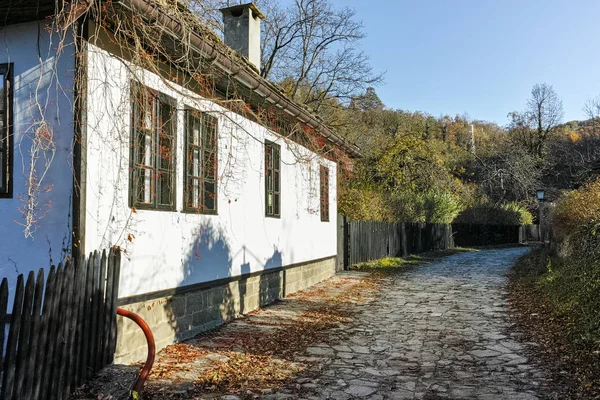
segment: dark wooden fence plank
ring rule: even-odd
[[[48,326],[47,337],[47,353],[44,357],[44,361],[43,382],[41,386],[41,392],[42,398],[49,399],[52,397],[52,387],[55,386],[54,381],[54,373],[57,367],[57,363],[58,359],[57,355],[59,343],[58,342],[60,324],[59,317],[59,307],[62,290],[63,270],[62,264],[59,264],[56,270],[52,297],[48,312],[48,317],[47,322]]]
[[[69,366],[69,362],[71,355],[71,347],[73,332],[73,323],[72,319],[73,313],[73,300],[72,300],[74,288],[74,275],[75,269],[72,261],[68,261],[65,268],[65,282],[63,299],[61,303],[61,313],[63,314],[62,339],[63,350],[61,352],[58,382],[58,386],[56,394],[57,399],[67,398],[69,383],[70,378],[67,373]]]
[[[98,333],[96,353],[96,357],[95,370],[98,371],[101,369],[104,362],[103,356],[105,331],[106,313],[106,306],[105,297],[106,287],[107,257],[106,250],[103,250],[101,256],[99,280],[99,285],[97,294],[99,307],[98,308]]]
[[[112,301],[113,297],[114,277],[114,264],[115,260],[114,256],[113,249],[110,249],[108,256],[107,274],[105,294],[106,304],[105,302],[104,324],[105,330],[103,340],[103,350],[104,348],[102,363],[105,364],[112,362],[109,355],[111,347],[110,339],[112,327],[112,320],[116,312],[116,308],[113,312],[113,306]]]
[[[53,319],[51,324],[55,326],[53,333],[54,348],[51,366],[50,383],[46,388],[50,388],[48,398],[52,400],[57,400],[61,384],[61,380],[60,371],[65,349],[64,342],[64,328],[66,324],[66,318],[65,311],[62,306],[64,306],[68,291],[67,285],[68,279],[67,279],[69,263],[68,263],[63,267],[59,264],[57,272],[57,297],[53,311]]]
[[[16,360],[18,340],[21,326],[21,314],[23,302],[24,288],[23,276],[21,273],[17,279],[16,287],[11,320],[4,362],[3,372],[2,393],[2,400],[10,400],[14,398],[15,368],[14,368]]]
[[[110,341],[110,346],[107,352],[108,357],[107,364],[112,363],[114,359],[114,354],[116,349],[117,327],[116,313],[119,288],[121,257],[121,252],[118,250],[111,249],[114,264],[113,281],[111,292],[111,312],[112,318],[111,318]]]
[[[21,331],[19,336],[15,369],[15,378],[14,397],[19,399],[23,398],[22,394],[24,390],[23,384],[24,384],[26,372],[26,366],[31,346],[30,333],[31,335],[31,321],[33,305],[35,285],[35,276],[33,271],[30,271],[27,278],[25,288],[23,302],[23,306],[20,318],[21,318]]]
[[[91,324],[88,367],[90,373],[89,377],[95,373],[97,341],[98,335],[98,319],[99,309],[98,296],[97,294],[99,286],[99,276],[98,265],[99,261],[98,252],[94,251],[92,258],[93,265],[92,286],[91,294],[92,300],[91,312],[89,316],[92,322]]]
[[[84,315],[86,315],[84,322],[84,330],[83,335],[85,347],[82,356],[82,362],[81,367],[82,379],[85,380],[89,378],[93,372],[90,369],[90,352],[89,348],[91,344],[90,337],[91,339],[92,319],[91,313],[92,305],[92,298],[94,275],[95,269],[93,255],[90,255],[87,262],[86,286],[85,293],[85,302]]]
[[[7,320],[8,293],[8,280],[4,277],[0,286],[0,320],[2,324],[0,331],[0,365],[3,365],[4,357],[5,325],[8,321]]]
[[[21,395],[23,399],[29,399],[33,398],[34,383],[36,379],[36,358],[38,353],[38,349],[41,339],[41,318],[44,284],[44,269],[39,269],[35,285],[35,289],[33,301],[33,305],[31,319],[31,334],[30,339],[31,345],[27,357],[27,363],[24,370],[25,378]]]
[[[54,265],[50,269],[46,283],[46,287],[45,291],[40,328],[40,333],[38,347],[36,357],[36,375],[37,379],[34,381],[32,393],[33,392],[33,399],[43,398],[41,395],[44,382],[44,377],[47,370],[50,367],[46,361],[48,353],[50,322],[49,324],[50,311],[52,307],[55,288],[56,271]]]
[[[70,372],[73,376],[73,381],[76,388],[83,383],[81,371],[82,355],[82,349],[84,348],[83,335],[83,321],[87,319],[84,313],[85,303],[85,293],[87,269],[86,260],[83,254],[76,266],[76,287],[79,289],[75,298],[77,309],[77,321],[75,339],[75,345],[73,357],[74,359],[72,366],[71,364]]]

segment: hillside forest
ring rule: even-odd
[[[576,189],[595,178],[600,171],[600,121],[598,117],[598,101],[592,100],[586,104],[590,120],[562,122],[562,105],[551,85],[543,83],[533,85],[530,98],[521,111],[509,113],[510,123],[505,127],[487,121],[471,120],[466,116],[433,116],[424,112],[388,109],[381,101],[373,88],[368,88],[364,94],[352,100],[348,106],[339,109],[337,118],[338,129],[361,147],[365,157],[357,160],[352,174],[341,184],[340,211],[353,219],[390,221],[395,220],[449,223],[458,218],[464,222],[530,223],[537,207],[536,189],[543,188],[550,200],[555,200],[570,190]]]

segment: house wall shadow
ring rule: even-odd
[[[239,313],[239,304],[232,292],[231,284],[212,286],[210,280],[224,280],[232,275],[232,257],[229,245],[223,231],[208,221],[201,224],[196,232],[193,244],[183,258],[183,277],[173,296],[165,300],[164,309],[164,316],[171,328],[171,334],[161,332],[161,327],[157,326],[159,339],[167,342],[158,344],[159,349],[170,342],[188,339],[203,331],[216,327],[236,317]],[[161,321],[156,321],[159,326]],[[163,335],[167,339],[161,339]]]
[[[259,281],[259,300],[260,306],[263,306],[285,297],[285,278],[284,280],[285,269],[278,272],[269,274],[261,274]],[[277,268],[282,266],[282,254],[275,247],[272,255],[266,262],[264,266],[265,270]]]
[[[265,261],[260,260],[244,247],[243,259],[238,276],[231,278],[234,271],[232,267],[233,256],[224,232],[209,221],[202,224],[194,240],[193,245],[183,259],[183,278],[179,287],[172,296],[165,299],[162,309],[164,313],[162,323],[167,322],[171,333],[163,332],[160,315],[155,318],[157,337],[157,346],[161,348],[174,341],[189,339],[204,331],[210,330],[243,314],[285,297],[285,270],[281,269],[282,265],[282,253],[274,246],[272,255]],[[252,274],[251,265],[257,263],[266,273]],[[157,309],[156,314],[161,314]]]

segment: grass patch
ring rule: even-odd
[[[410,255],[406,257],[387,257],[354,265],[351,269],[359,271],[390,271],[388,272],[398,271],[409,267],[428,263],[443,257],[465,252],[475,252],[480,250],[469,248],[465,248],[457,247],[457,248],[445,250],[439,250],[423,253],[416,255]]]
[[[522,257],[513,269],[510,277],[509,294],[511,305],[516,312],[518,323],[529,337],[542,345],[541,357],[546,359],[551,368],[557,369],[556,380],[565,379],[563,371],[568,371],[571,378],[576,384],[579,395],[585,398],[600,398],[600,259],[579,254],[563,259],[553,254],[546,248],[540,248]]]

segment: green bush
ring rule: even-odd
[[[526,225],[533,224],[533,216],[526,208],[519,204],[514,202],[501,205],[502,209],[508,212],[518,214],[519,222],[520,225]]]
[[[446,192],[439,193],[431,192],[423,195],[421,199],[422,203],[422,213],[424,217],[424,222],[437,223],[451,223],[458,214],[460,210],[460,205],[450,193]]]
[[[487,204],[482,204],[467,209],[463,211],[454,219],[453,223],[481,224],[504,225],[524,225],[533,223],[533,216],[527,209],[517,203],[509,203],[498,206]]]
[[[393,194],[373,189],[350,187],[341,189],[338,203],[340,212],[354,220],[393,222],[399,221],[414,222],[449,223],[454,219],[460,210],[460,204],[453,195],[448,192],[437,193],[432,191],[423,193],[419,192],[397,192]]]

